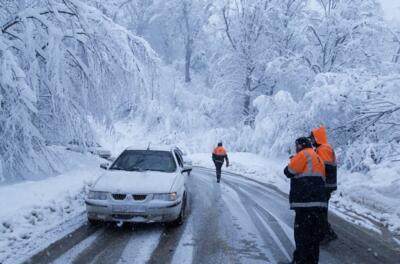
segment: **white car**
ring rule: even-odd
[[[100,166],[107,171],[99,178],[90,189],[85,201],[88,221],[93,224],[103,221],[130,222],[140,222],[144,223],[157,222],[170,222],[174,224],[182,224],[184,220],[187,197],[187,192],[185,187],[186,173],[190,169],[184,166],[181,153],[177,147],[165,146],[149,146],[147,147],[130,147],[123,151],[110,167],[107,163]]]
[[[188,157],[187,153],[186,153],[180,149],[178,149],[179,153],[182,157],[183,159],[183,163],[185,167],[187,170],[187,174],[190,175],[192,170],[193,164],[192,160]]]
[[[67,146],[67,150],[83,153],[86,151],[90,153],[102,157],[100,158],[109,159],[111,158],[111,153],[110,151],[105,149],[99,144],[95,142],[87,142],[83,143],[77,140],[73,140],[69,142]]]

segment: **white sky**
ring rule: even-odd
[[[400,22],[400,0],[380,0],[381,4],[387,20],[395,20]],[[315,7],[318,5],[315,0],[310,1],[311,7]]]
[[[394,19],[398,21],[400,21],[400,0],[381,0],[382,6],[386,16],[388,20],[390,20]]]

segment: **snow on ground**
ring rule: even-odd
[[[372,166],[370,171],[366,173],[351,173],[343,169],[338,170],[339,184],[338,194],[334,196],[332,200],[336,205],[336,209],[342,213],[349,212],[353,212],[350,217],[358,219],[360,215],[369,219],[371,223],[378,223],[386,227],[395,234],[400,235],[400,164],[391,163]]]
[[[88,247],[99,237],[100,233],[100,231],[99,231],[94,234],[95,235],[90,236],[79,243],[73,247],[73,248],[62,255],[51,264],[61,264],[72,263],[73,259],[81,253]]]
[[[48,178],[38,181],[26,181],[9,185],[0,186],[0,263],[5,263],[18,262],[18,259],[44,247],[46,243],[48,244],[61,236],[56,229],[63,233],[73,230],[60,229],[60,223],[69,223],[69,228],[78,228],[83,219],[84,205],[84,197],[88,184],[95,180],[101,172],[99,165],[103,160],[90,154],[84,154],[68,151],[61,147],[51,147],[51,149],[60,161],[58,167],[63,173],[57,176]]]
[[[138,264],[147,263],[150,259],[153,252],[159,244],[161,235],[164,233],[161,227],[157,227],[147,230],[136,230],[134,234],[129,241],[124,250],[118,263],[119,264],[129,263],[130,264]]]
[[[400,236],[400,166],[396,167],[393,163],[374,167],[366,174],[349,172],[343,169],[339,169],[338,176],[339,188],[332,198],[332,208],[336,214],[364,227],[380,232],[382,227],[386,227],[397,236]],[[286,165],[288,160],[282,157],[274,159],[270,158],[266,158],[256,154],[248,153],[229,153],[230,166],[228,168],[224,167],[223,170],[240,174],[253,179],[277,186],[282,191],[288,193],[290,188],[290,182],[283,173],[283,170]],[[211,153],[190,154],[189,157],[195,165],[210,168],[214,168],[211,158]]]
[[[285,158],[275,158],[277,159],[266,158],[256,154],[240,152],[238,153],[229,153],[230,166],[227,169],[224,164],[223,170],[235,173],[242,174],[247,177],[277,186],[280,189],[285,192],[289,192],[289,187],[290,181],[283,174],[283,169],[287,164]],[[211,159],[211,152],[209,153],[200,153],[187,155],[192,160],[194,165],[210,168],[215,168],[214,164]]]

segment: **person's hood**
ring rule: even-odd
[[[173,185],[177,176],[177,173],[171,173],[152,171],[136,172],[138,171],[125,171],[109,170],[100,177],[96,182],[93,187],[94,190],[99,191],[113,192],[134,193],[138,194],[159,193],[166,193],[170,192]]]
[[[313,130],[312,129],[312,133],[317,144],[320,145],[324,144],[328,144],[328,142],[327,133],[325,127],[320,127]]]

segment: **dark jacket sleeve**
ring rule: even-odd
[[[227,166],[229,166],[229,162],[228,155],[225,155],[226,165]]]
[[[293,178],[295,175],[290,172],[288,168],[288,166],[286,166],[284,170],[284,174],[289,178]]]

